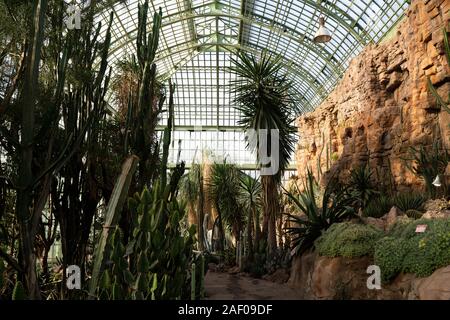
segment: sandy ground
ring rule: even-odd
[[[285,284],[279,284],[260,279],[256,279],[241,275],[215,272],[208,271],[205,280],[206,300],[299,300],[298,294],[292,289]]]

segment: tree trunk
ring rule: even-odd
[[[250,208],[248,215],[247,232],[247,237],[248,257],[247,261],[252,261],[253,259],[253,242],[252,238],[253,232],[252,233],[253,225],[253,215],[254,207]]]
[[[263,199],[264,215],[264,220],[267,225],[267,243],[270,256],[277,250],[276,231],[276,218],[279,208],[278,201],[279,203],[278,190],[276,180],[276,176],[262,176]],[[265,226],[263,226],[263,236],[265,236],[264,229]]]
[[[218,215],[218,220],[219,238],[219,246],[218,251],[222,253],[225,248],[225,233],[224,233],[222,217],[220,209],[218,203],[217,199],[215,203],[215,204]]]
[[[283,248],[283,235],[282,231],[283,225],[283,216],[280,211],[278,222],[278,244],[279,248]]]
[[[254,211],[254,218],[255,216],[254,223],[255,237],[254,246],[254,250],[255,252],[259,252],[259,245],[261,237],[260,218],[259,214],[255,209]]]

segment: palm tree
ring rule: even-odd
[[[253,251],[256,250],[259,243],[260,237],[260,222],[259,215],[261,195],[261,186],[259,179],[255,179],[248,175],[242,173],[240,177],[240,186],[241,188],[239,196],[239,200],[243,208],[247,214],[247,235],[248,257],[250,261],[253,259]],[[254,236],[254,243],[253,240],[253,234]]]
[[[229,164],[225,161],[222,163],[213,163],[211,170],[211,175],[209,183],[209,195],[218,214],[219,237],[222,249],[224,246],[224,224],[230,228],[235,239],[239,239],[240,232],[242,231],[244,223],[244,218],[242,209],[238,199],[240,191],[240,182],[239,177],[240,173],[235,165]]]
[[[260,136],[256,133],[256,141],[248,138],[250,129],[258,133],[265,129],[268,133],[267,140],[267,154],[272,157],[278,153],[279,165],[278,171],[272,175],[262,175],[261,180],[263,195],[263,236],[268,238],[269,253],[273,253],[277,246],[275,220],[280,209],[279,202],[279,188],[281,180],[281,174],[287,167],[294,148],[296,128],[292,125],[294,117],[292,112],[295,108],[291,82],[282,71],[283,65],[281,56],[273,57],[264,52],[259,60],[255,57],[239,52],[237,59],[232,59],[234,66],[230,69],[237,74],[238,79],[233,81],[236,107],[241,113],[242,117],[239,123],[244,126],[247,133],[247,148],[253,151],[260,150]],[[277,130],[279,138],[279,150],[270,150],[271,141],[276,138],[271,130]],[[260,168],[268,166],[262,163],[259,154],[257,158]]]

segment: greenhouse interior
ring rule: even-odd
[[[450,300],[450,0],[0,0],[0,300]]]

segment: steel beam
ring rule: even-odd
[[[257,164],[236,164],[236,167],[240,170],[259,170],[259,168]],[[287,168],[283,171],[297,171],[297,168],[295,164],[289,164]],[[173,163],[169,163],[167,167],[170,169],[174,169],[176,166],[177,165]],[[186,163],[185,166],[186,169],[190,169],[192,165],[191,163]]]
[[[267,50],[270,54],[278,55],[278,53],[272,51],[265,48],[258,47],[252,48],[248,46],[235,44],[217,43],[205,43],[203,44],[197,44],[189,45],[186,47],[176,51],[173,51],[172,54],[177,54],[183,52],[183,51],[198,50],[203,47],[211,47],[220,46],[225,47],[231,51],[236,50],[240,50],[251,53],[255,54],[259,54],[263,50]],[[322,98],[327,97],[323,89],[315,83],[316,78],[311,75],[308,71],[304,70],[302,66],[299,65],[293,61],[283,57],[283,59],[286,63],[285,68],[293,74],[300,74],[302,79],[309,83]],[[159,61],[165,58],[165,56],[158,58]],[[292,68],[293,65],[296,68]]]
[[[271,22],[268,22],[265,17],[255,15],[255,14],[245,16],[216,11],[203,13],[194,13],[190,11],[184,11],[169,17],[163,17],[162,27],[181,22],[187,20],[191,20],[196,18],[221,17],[238,20],[242,24],[253,24],[266,29],[273,33],[287,38],[314,53],[327,63],[332,71],[339,77],[343,74],[344,70],[340,65],[326,49],[315,44],[312,40],[307,38],[302,34],[292,29],[285,26],[277,25]],[[121,49],[124,44],[121,45],[110,50],[111,55],[112,54]],[[172,47],[165,49],[170,52],[173,48]],[[129,33],[135,32],[137,30],[131,30]],[[164,53],[161,52],[157,55],[164,54]],[[113,41],[112,46],[115,45]]]

